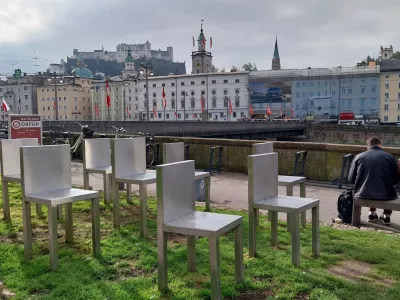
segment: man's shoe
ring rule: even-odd
[[[379,221],[380,221],[386,225],[390,225],[390,216],[386,215],[382,215],[379,217]]]
[[[369,221],[373,222],[377,220],[378,219],[378,215],[375,213],[371,213],[371,211],[368,217]]]

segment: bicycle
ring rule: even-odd
[[[148,168],[152,166],[154,164],[156,156],[156,150],[153,144],[154,144],[154,134],[144,133],[139,132],[134,135],[140,136],[144,136],[146,140],[146,167]]]
[[[77,124],[81,126],[81,133],[80,135],[74,144],[70,147],[71,155],[71,159],[82,159],[82,157],[79,152],[78,150],[84,139],[89,139],[94,137],[94,130],[90,128],[86,125],[83,125],[78,122],[74,122],[74,124]],[[66,144],[70,145],[70,141],[69,139],[71,135],[69,131],[61,133],[61,137],[59,137],[59,133],[55,132],[57,131],[50,130],[50,137],[52,141],[51,145],[55,145]]]
[[[110,126],[109,128],[111,128],[115,129],[116,133],[115,132],[115,137],[113,138],[119,138],[120,136],[120,134],[126,133],[126,130],[122,127],[119,128],[114,126]]]

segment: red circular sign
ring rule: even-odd
[[[14,120],[11,125],[14,129],[19,129],[21,125],[20,121],[18,120]]]

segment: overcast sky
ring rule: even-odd
[[[398,15],[400,11],[400,0],[315,0],[118,0],[0,0],[0,71],[0,75],[9,74],[17,67],[28,73],[45,70],[49,64],[71,55],[73,47],[83,51],[92,51],[103,46],[106,50],[113,51],[118,43],[144,43],[147,39],[152,45],[152,49],[164,49],[168,46],[174,46],[174,60],[179,61],[186,61],[187,72],[191,71],[192,36],[198,37],[201,19],[204,18],[204,31],[207,41],[212,35],[214,63],[219,68],[229,68],[233,65],[239,66],[250,61],[255,62],[259,69],[270,69],[276,34],[278,39],[282,68],[331,67],[340,65],[352,66],[368,55],[377,57],[380,45],[388,46],[392,44],[395,51],[400,49],[400,19]]]

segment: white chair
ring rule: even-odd
[[[166,164],[183,161],[185,160],[184,153],[184,142],[178,142],[174,143],[163,143],[163,163]],[[195,179],[198,180],[204,179],[205,183],[205,197],[206,211],[210,211],[210,184],[211,180],[209,172],[201,172],[195,171]]]
[[[221,299],[220,276],[219,247],[219,237],[230,230],[234,230],[235,236],[235,266],[236,282],[241,282],[243,279],[243,253],[242,230],[242,217],[238,216],[195,211],[195,170],[194,161],[185,161],[175,163],[157,166],[157,233],[158,255],[158,286],[160,291],[166,290],[168,285],[167,274],[168,263],[167,258],[167,232],[179,234],[187,235],[188,257],[188,270],[194,272],[196,269],[195,248],[196,240],[196,236],[207,237],[209,241],[211,273],[211,299]]]
[[[55,146],[21,147],[20,159],[23,212],[23,228],[24,246],[25,258],[32,259],[32,238],[31,215],[30,203],[46,205],[48,209],[49,244],[50,260],[50,266],[52,270],[58,269],[57,220],[57,206],[65,204],[66,210],[65,216],[66,222],[66,243],[72,243],[73,235],[72,208],[72,203],[77,201],[90,200],[92,213],[92,236],[93,252],[94,256],[100,256],[100,227],[99,204],[99,193],[96,191],[90,191],[72,188],[71,169],[70,149],[69,145],[59,145]]]
[[[286,187],[286,196],[293,196],[293,187],[296,185],[300,185],[300,197],[306,198],[306,178],[298,176],[290,176],[278,175],[278,186]],[[263,143],[259,143],[253,144],[252,151],[253,155],[269,153],[273,153],[273,142],[267,142]],[[306,219],[306,212],[301,212],[301,222],[303,227],[306,227],[307,220]],[[289,231],[291,227],[291,221],[288,215],[287,222],[287,227]],[[257,211],[256,221],[259,225],[259,211]],[[270,220],[270,213],[268,213],[268,220]]]
[[[128,202],[130,202],[130,197],[131,185],[135,184],[139,185],[140,211],[140,235],[143,237],[147,235],[147,185],[150,184],[156,183],[156,172],[146,172],[146,144],[145,137],[137,137],[139,138],[119,139],[115,139],[111,141],[112,156],[112,178],[113,182],[112,186],[113,190],[113,223],[115,228],[120,227],[119,187],[119,183],[123,183],[127,184],[128,198]]]
[[[0,141],[1,176],[2,189],[3,207],[4,217],[5,221],[11,221],[9,199],[8,183],[13,182],[17,183],[21,183],[20,162],[20,146],[37,146],[39,141],[35,138],[28,138],[26,139],[8,139]],[[42,210],[40,205],[36,205],[36,210],[38,215],[42,215]]]
[[[278,153],[254,155],[248,156],[248,175],[249,173],[248,186],[249,238],[249,256],[252,257],[256,254],[256,216],[257,210],[261,209],[268,210],[271,214],[271,245],[276,246],[278,241],[277,235],[278,231],[278,212],[287,213],[292,221],[292,226],[291,230],[292,238],[292,263],[296,266],[300,266],[300,234],[299,213],[312,209],[312,247],[314,256],[319,256],[320,247],[319,226],[319,200],[306,198],[278,195]]]
[[[103,177],[104,203],[111,203],[111,187],[112,177],[111,154],[111,139],[107,138],[97,138],[95,139],[85,139],[83,144],[84,148],[83,155],[83,171],[84,189],[89,189],[89,174],[101,174]]]

